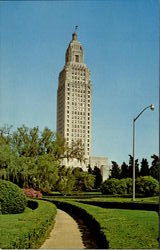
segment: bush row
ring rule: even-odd
[[[101,185],[101,192],[104,194],[110,195],[119,194],[131,194],[132,192],[132,180],[131,178],[119,179],[112,178],[107,180]],[[140,176],[142,177],[138,177],[135,181],[136,192],[137,194],[141,194],[145,196],[152,196],[158,194],[159,184],[157,180],[150,176]]]
[[[0,248],[4,249],[22,249],[39,248],[53,227],[54,223],[54,219],[56,214],[56,207],[51,203],[44,201],[39,200],[41,201],[37,201],[39,205],[37,209],[33,210],[32,210],[28,208],[24,211],[24,213],[13,215],[14,214],[4,215],[0,215],[1,223],[0,236],[1,234],[0,243]],[[32,207],[33,209],[33,205],[32,203]],[[34,203],[36,202],[35,200]]]
[[[102,229],[99,222],[95,219],[93,215],[87,211],[87,209],[82,208],[83,205],[76,203],[78,202],[70,201],[59,201],[53,200],[54,204],[59,208],[65,211],[71,215],[71,216],[75,215],[79,218],[80,218],[84,221],[86,225],[92,233],[96,242],[96,243],[98,246],[98,248],[105,249],[107,249],[109,246],[109,242],[108,242],[104,233],[102,230]]]
[[[145,203],[126,202],[122,202],[104,201],[86,201],[82,200],[84,201],[79,201],[79,203],[81,203],[91,205],[98,206],[103,208],[107,208],[122,209],[141,210],[154,211],[158,212],[159,210],[159,204]]]

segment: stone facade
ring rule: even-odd
[[[81,167],[85,171],[89,170],[87,168],[88,164],[93,168],[96,166],[100,168],[104,180],[108,178],[109,174],[109,169],[108,159],[105,157],[90,157],[91,149],[91,120],[92,92],[92,88],[90,76],[90,71],[84,63],[84,55],[82,46],[77,39],[77,33],[72,33],[72,39],[66,51],[65,60],[65,64],[62,70],[59,75],[58,87],[57,96],[57,132],[64,138],[65,138],[69,145],[73,142],[80,140],[84,148],[85,154],[85,163],[80,162],[76,159],[71,160],[63,159],[61,164],[70,167]]]
[[[108,178],[110,174],[111,164],[110,166],[109,161],[107,157],[103,157],[91,156],[89,159],[89,163],[92,169],[96,166],[97,167],[101,170],[101,174],[102,174],[103,181],[107,179],[108,179]]]
[[[90,155],[91,149],[91,105],[92,93],[90,75],[90,71],[84,63],[83,49],[80,43],[77,39],[77,33],[72,33],[72,39],[66,51],[65,64],[63,69],[59,75],[59,79],[57,95],[57,132],[64,138],[65,138],[70,146],[72,142],[76,142],[77,140],[81,140],[83,147],[84,145],[85,157],[88,160]]]

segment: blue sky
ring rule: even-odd
[[[1,38],[0,51],[1,56],[0,63],[0,125],[11,124],[16,128],[24,124],[30,127],[39,126],[41,130],[46,126],[55,131],[56,127],[56,96],[58,81],[58,74],[64,65],[65,51],[70,41],[75,25],[78,25],[78,38],[84,48],[85,62],[90,69],[93,88],[92,129],[92,155],[105,156],[112,160],[116,161],[120,164],[124,161],[128,162],[128,155],[132,153],[132,121],[142,109],[151,103],[155,103],[155,112],[148,110],[136,121],[136,157],[140,160],[146,156],[149,161],[152,154],[158,154],[158,69],[159,65],[158,58],[158,0],[112,0],[96,1],[14,1],[0,2],[0,34]]]

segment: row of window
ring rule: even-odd
[[[69,99],[66,100],[69,101],[75,102],[78,103],[76,102],[86,105],[87,103],[90,104],[91,103],[90,99],[86,100],[85,98],[81,97],[74,96],[76,97],[72,97],[71,99],[67,100]],[[69,103],[70,102],[68,102],[68,103]],[[73,104],[73,103],[72,102],[72,104]]]
[[[82,126],[80,125],[76,126],[78,127],[74,126],[75,127],[71,129],[72,132],[83,133],[87,132],[85,130],[85,126],[83,126],[83,130],[82,131]],[[67,128],[67,132],[69,132],[69,128]],[[90,128],[88,125],[88,130]]]
[[[72,79],[83,80],[85,80],[85,76],[81,75],[82,76],[78,75],[72,75]]]
[[[77,84],[81,83],[79,84],[85,84],[85,80],[76,80],[72,79],[72,83],[79,83]]]
[[[76,70],[78,71],[72,71],[72,76],[74,75],[77,76],[75,75],[84,76],[87,75],[85,73],[85,69],[84,71],[80,70]]]
[[[80,139],[85,138],[85,134],[79,134],[81,133],[77,134],[72,133],[72,135],[71,133],[72,138],[76,139]],[[88,142],[88,148],[90,146],[89,143],[89,138],[87,142]],[[68,132],[67,135],[68,139],[70,135],[69,134]]]

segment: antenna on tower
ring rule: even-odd
[[[78,26],[76,24],[75,28],[75,32],[78,30]]]

